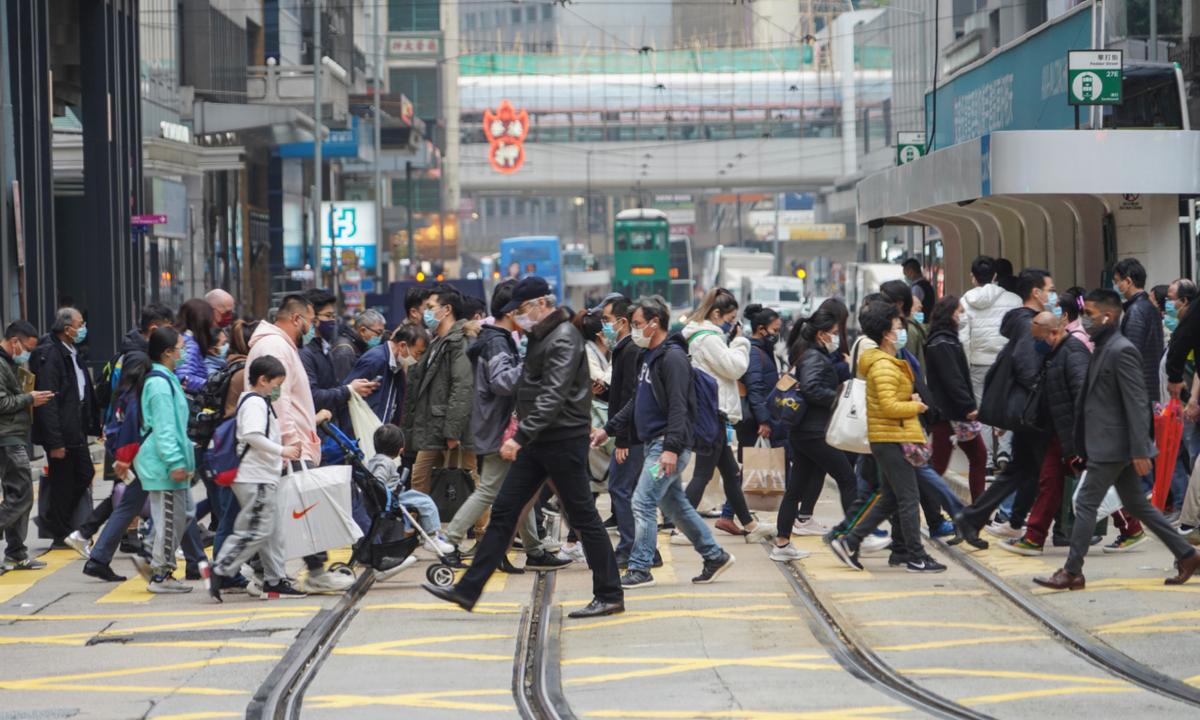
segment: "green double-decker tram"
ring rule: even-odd
[[[644,208],[622,210],[618,213],[614,225],[614,266],[613,289],[631,298],[647,295],[656,294],[669,299],[671,292],[671,262],[669,240],[670,226],[666,214],[660,210]]]

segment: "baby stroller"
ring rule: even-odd
[[[367,566],[381,573],[397,568],[413,554],[423,540],[429,547],[434,545],[427,533],[403,505],[393,500],[407,483],[409,470],[405,469],[394,493],[368,470],[356,443],[350,439],[336,426],[327,422],[320,425],[320,429],[340,447],[352,469],[352,476],[358,498],[370,520],[364,535],[354,546],[349,564],[344,568],[352,573],[355,566]],[[438,560],[426,569],[426,578],[430,583],[443,587],[454,584],[454,569],[445,563],[445,558],[439,555]],[[406,532],[408,526],[417,532],[411,535]],[[331,566],[330,570],[342,569]]]

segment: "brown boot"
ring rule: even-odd
[[[715,524],[715,528],[731,535],[739,536],[743,536],[747,535],[747,531],[737,525],[733,519],[721,517]]]
[[[1187,582],[1200,568],[1200,551],[1197,551],[1186,557],[1176,561],[1176,565],[1178,573],[1175,577],[1167,578],[1163,583],[1167,585],[1181,585]]]
[[[1034,578],[1034,582],[1041,586],[1057,590],[1082,590],[1085,586],[1085,579],[1083,575],[1074,575],[1061,568],[1048,578]]]

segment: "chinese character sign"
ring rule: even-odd
[[[514,173],[522,166],[525,154],[523,146],[523,142],[528,133],[528,113],[524,110],[517,112],[508,100],[503,100],[495,112],[486,109],[483,116],[483,130],[490,144],[489,160],[493,169],[497,172],[507,174]]]

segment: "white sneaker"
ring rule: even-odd
[[[810,518],[804,521],[798,520],[794,522],[793,529],[793,534],[801,536],[822,536],[829,532],[829,528],[824,526],[814,518]]]
[[[767,523],[760,522],[759,525],[745,536],[748,543],[756,543],[776,536],[776,527]]]
[[[193,588],[184,584],[170,575],[163,578],[153,578],[148,584],[147,591],[156,594],[181,594],[190,593]]]
[[[415,556],[410,555],[398,565],[388,570],[380,572],[376,572],[376,580],[380,582],[389,580],[405,570],[416,564],[417,560]]]
[[[92,548],[92,544],[88,539],[83,537],[77,529],[64,539],[64,542],[85,559],[89,559]]]
[[[1004,522],[1005,523],[991,522],[985,529],[989,534],[999,538],[1009,538],[1016,539],[1024,536],[1024,529],[1013,528],[1010,523]]]
[[[881,552],[889,548],[892,544],[892,538],[889,536],[877,536],[872,534],[863,540],[859,547],[859,554],[873,554]]]
[[[568,560],[574,562],[584,562],[586,561],[583,549],[580,543],[572,543],[574,544],[563,545],[558,554],[559,558]]]
[[[327,571],[322,569],[315,572],[310,571],[304,581],[302,589],[309,593],[339,593],[344,592],[354,583],[355,579],[353,575]]]
[[[771,550],[769,556],[771,560],[779,562],[787,562],[795,560],[800,560],[809,557],[810,553],[799,549],[789,542],[786,546],[782,546],[775,545]]]
[[[669,538],[670,545],[681,546],[690,546],[691,542],[685,535],[676,529],[671,531]]]
[[[447,555],[451,553],[455,550],[455,546],[447,541],[444,536],[439,534],[430,536],[430,542],[425,543],[423,547],[427,551],[436,555]]]

